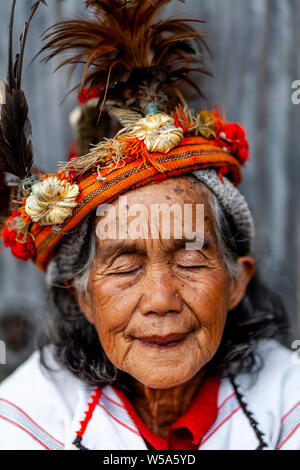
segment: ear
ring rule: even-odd
[[[231,280],[229,291],[229,300],[228,311],[232,310],[239,304],[243,297],[246,291],[248,285],[250,281],[254,274],[256,265],[254,259],[248,256],[244,256],[237,259],[240,266],[240,271],[238,276],[236,280]]]
[[[94,320],[92,304],[92,297],[89,291],[83,293],[79,293],[72,283],[71,281],[65,281],[65,286],[69,293],[73,296],[77,303],[80,309],[80,310],[86,318],[91,324],[94,324]]]

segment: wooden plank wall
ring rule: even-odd
[[[280,293],[291,316],[293,327],[292,339],[300,339],[300,196],[299,192],[300,162],[300,106],[291,103],[292,82],[300,78],[300,0],[187,0],[185,5],[175,0],[167,9],[167,14],[176,14],[184,17],[205,19],[207,23],[201,28],[213,35],[208,41],[215,59],[207,61],[216,78],[203,80],[203,88],[207,97],[207,103],[201,103],[195,95],[190,96],[191,103],[196,106],[203,105],[224,104],[228,119],[239,122],[246,126],[251,144],[252,156],[245,170],[244,182],[241,187],[253,211],[257,234],[255,250],[258,266],[269,283]],[[30,105],[30,115],[34,131],[34,146],[38,163],[45,170],[54,172],[57,160],[64,159],[72,135],[68,122],[68,114],[76,104],[74,94],[59,108],[59,104],[69,88],[66,71],[52,74],[55,63],[45,66],[36,61],[24,71],[24,86]],[[0,256],[0,316],[9,310],[23,310],[25,306],[32,314],[34,325],[38,322],[44,296],[44,280],[34,267],[12,259],[7,252]],[[28,41],[25,64],[28,64],[41,45],[40,33],[59,19],[72,16],[82,10],[83,0],[48,0],[48,9],[42,6],[33,22]],[[6,69],[9,2],[0,2],[0,77],[5,79]],[[18,37],[32,1],[28,0],[17,0],[16,27]],[[18,362],[21,356],[17,353],[10,355],[12,365]]]

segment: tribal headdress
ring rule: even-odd
[[[0,128],[0,171],[14,175],[19,179],[14,194],[20,204],[6,220],[2,236],[5,246],[10,247],[14,255],[24,260],[32,259],[42,270],[46,269],[63,236],[72,230],[92,211],[102,204],[110,202],[131,189],[170,178],[191,173],[213,191],[226,211],[231,217],[249,250],[253,235],[253,221],[246,202],[236,187],[242,179],[241,169],[249,155],[249,147],[244,129],[238,124],[228,123],[217,107],[211,110],[203,109],[196,111],[189,109],[177,84],[183,81],[201,93],[190,72],[208,74],[203,61],[203,55],[207,49],[205,34],[196,30],[191,24],[202,21],[183,19],[162,19],[157,15],[170,0],[86,0],[87,14],[86,18],[63,21],[50,28],[44,35],[45,44],[41,51],[46,61],[64,53],[64,59],[60,66],[85,64],[79,91],[80,106],[71,114],[71,122],[78,134],[68,162],[59,164],[56,174],[44,175],[33,169],[33,154],[27,104],[21,88],[22,61],[29,20],[26,24],[21,41],[21,50],[14,67],[12,59],[12,34],[15,0],[12,9],[8,82],[5,86],[5,102],[2,106]],[[112,138],[107,137],[111,121],[122,125]],[[30,21],[39,4],[41,0],[34,4]]]

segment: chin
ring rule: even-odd
[[[189,380],[197,373],[199,369],[193,372],[187,373],[187,370],[173,370],[171,369],[167,371],[165,370],[162,371],[158,366],[156,372],[147,374],[145,369],[144,373],[139,375],[137,374],[132,375],[134,378],[147,387],[154,389],[169,389],[181,385],[185,383]]]

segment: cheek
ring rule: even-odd
[[[197,318],[200,326],[198,337],[202,346],[214,348],[218,347],[222,336],[227,316],[228,308],[228,285],[226,277],[221,273],[206,273],[195,282],[191,282],[183,284],[183,290],[182,295],[186,303]]]
[[[134,308],[139,299],[137,289],[135,289],[133,282],[121,282],[114,278],[110,278],[106,279],[101,279],[99,282],[95,282],[92,287],[92,291],[93,305],[95,321],[103,323],[107,329],[111,329],[114,330],[122,327],[122,325],[127,323]]]
[[[94,324],[103,348],[111,361],[119,368],[126,355],[127,351],[129,345],[124,333],[139,300],[139,293],[131,286],[121,286],[118,282],[102,280],[98,282],[94,283],[92,290]]]

